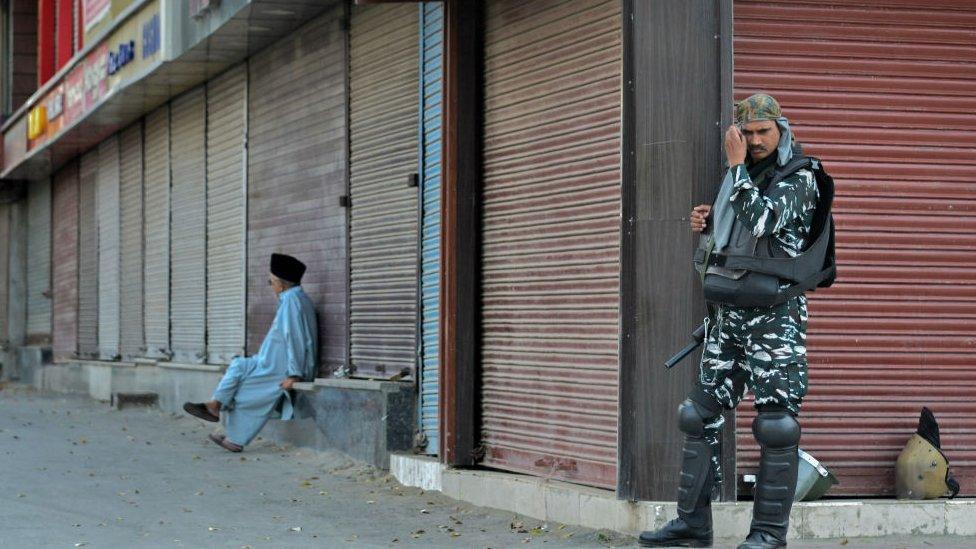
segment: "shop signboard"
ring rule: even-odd
[[[89,52],[64,78],[62,82],[53,87],[28,114],[27,150],[41,146],[52,139],[75,122],[84,118],[110,95],[128,83],[142,76],[144,72],[161,60],[159,1],[148,2],[137,14],[129,18]],[[5,162],[7,168],[13,164]]]

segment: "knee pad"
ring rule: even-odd
[[[705,426],[715,416],[708,410],[691,399],[687,399],[679,405],[678,412],[678,422],[680,430],[686,434],[699,437],[703,435]]]
[[[760,410],[752,425],[753,432],[756,439],[763,447],[774,448],[789,448],[798,444],[801,432],[799,424],[791,413],[784,411],[766,411]]]

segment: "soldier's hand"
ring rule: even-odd
[[[725,135],[725,140],[724,144],[725,152],[729,167],[744,163],[747,151],[747,145],[743,135],[737,126],[733,124],[728,129]]]
[[[711,206],[703,204],[694,207],[690,215],[690,224],[692,231],[700,233],[707,229],[707,218],[710,212]]]

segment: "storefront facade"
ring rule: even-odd
[[[309,266],[303,286],[316,305],[319,324],[319,379],[306,390],[338,386],[346,376],[373,387],[386,383],[412,394],[401,406],[412,448],[450,465],[477,466],[608,489],[627,499],[671,499],[676,480],[680,437],[672,412],[694,382],[693,360],[669,373],[659,363],[684,344],[704,312],[688,260],[694,243],[685,220],[689,206],[709,200],[722,171],[721,136],[734,100],[762,89],[779,97],[808,153],[820,156],[837,181],[839,283],[811,296],[810,374],[813,387],[803,410],[804,446],[842,479],[834,495],[891,495],[893,462],[925,404],[942,420],[946,453],[964,487],[973,475],[972,394],[958,379],[968,374],[973,351],[969,242],[973,195],[973,46],[966,30],[976,16],[969,4],[951,0],[919,6],[908,0],[836,0],[828,10],[813,2],[624,2],[489,1],[472,10],[457,1],[295,3],[287,15],[261,0],[193,4],[152,0],[114,4],[63,65],[56,42],[53,74],[3,126],[3,187],[0,215],[0,331],[6,340],[53,351],[54,367],[131,368],[152,378],[194,371],[211,383],[234,356],[257,352],[277,307],[267,284],[269,254],[295,254]],[[736,474],[723,496],[734,499],[756,463],[747,402],[730,421],[723,464]],[[166,402],[177,402],[192,390],[173,380]]]

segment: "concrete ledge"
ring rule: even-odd
[[[435,457],[395,453],[390,455],[390,471],[399,482],[407,486],[417,487],[429,491],[442,491],[442,479],[444,467]]]
[[[331,387],[335,388],[374,391],[381,391],[385,392],[398,391],[403,387],[413,387],[410,382],[344,378],[316,378],[313,384],[317,387]]]
[[[448,469],[428,456],[391,455],[390,472],[404,485],[436,490],[437,478],[445,495],[477,505],[516,513],[544,521],[576,525],[596,529],[609,529],[632,535],[660,527],[677,515],[675,502],[635,502],[620,500],[610,491],[528,476],[493,471]],[[794,505],[789,535],[791,539],[814,539],[848,537],[873,537],[895,535],[976,535],[976,500],[972,499],[921,501],[877,500],[840,500],[798,503]],[[715,536],[741,538],[748,534],[753,502],[714,503]]]
[[[410,450],[416,426],[416,396],[414,386],[409,383],[369,380],[320,378],[310,383],[297,383],[296,419],[286,422],[271,421],[265,428],[263,436],[276,442],[308,447],[319,450],[335,450],[381,469],[389,468],[391,452]]]
[[[221,377],[222,367],[195,365],[189,368],[160,368],[155,363],[137,362],[115,362],[84,360],[60,360],[55,363],[30,368],[30,379],[36,388],[56,392],[86,395],[97,400],[109,402],[113,393],[137,393],[146,392],[158,394],[158,405],[162,410],[173,413],[182,413],[182,402],[208,400]]]
[[[153,363],[156,366],[167,369],[206,372],[223,373],[226,367],[221,365],[185,363],[161,361]]]

